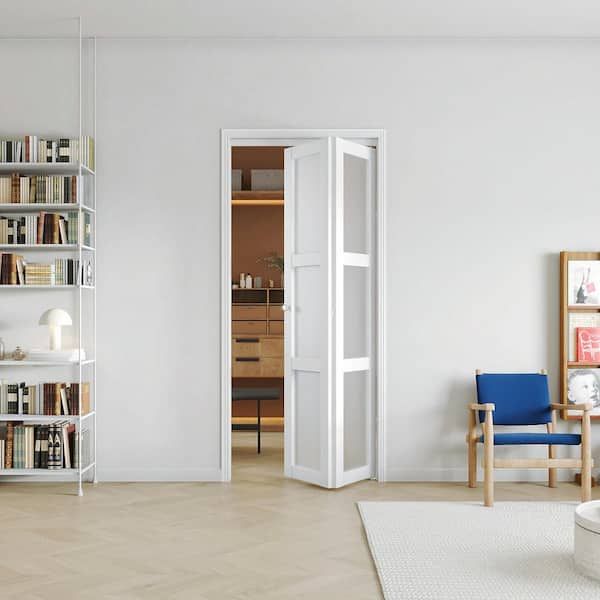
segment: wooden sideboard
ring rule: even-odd
[[[232,335],[283,336],[283,322],[284,316],[281,307],[283,303],[284,294],[282,288],[254,288],[250,289],[232,289]]]
[[[255,335],[239,334],[232,337],[232,377],[237,378],[257,377],[262,378],[278,378],[284,376],[284,339],[282,335]]]

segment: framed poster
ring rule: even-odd
[[[570,306],[582,305],[593,306],[600,306],[600,260],[568,260],[568,302]]]
[[[599,369],[595,368],[569,369],[567,380],[567,403],[572,404],[593,403],[593,409],[590,414],[592,416],[600,416],[600,378]],[[573,410],[569,410],[569,416],[580,416],[582,411]]]

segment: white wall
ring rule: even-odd
[[[171,479],[216,477],[219,460],[219,129],[223,127],[293,127],[386,128],[388,133],[387,303],[388,307],[387,454],[389,479],[465,479],[465,404],[472,399],[474,369],[532,371],[546,366],[552,374],[555,393],[558,362],[558,252],[562,249],[585,250],[599,247],[600,171],[597,167],[600,132],[600,45],[596,42],[192,41],[98,41],[98,190],[101,207],[98,217],[99,453],[100,479]],[[58,103],[24,104],[18,86],[2,109],[1,127],[12,132],[46,131],[48,118],[63,120]],[[15,44],[1,44],[0,56],[10,62]]]

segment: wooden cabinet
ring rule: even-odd
[[[232,305],[232,320],[250,320],[254,321],[259,320],[267,320],[267,307],[264,305]]]
[[[283,338],[279,336],[274,337],[268,336],[246,337],[234,336],[232,340],[232,377],[284,377],[284,349]]]
[[[267,335],[267,321],[232,321],[232,334],[244,334]]]
[[[282,309],[282,305],[269,305],[268,312],[268,316],[269,320],[283,321],[284,317],[284,314]]]
[[[284,314],[281,308],[284,297],[283,289],[277,288],[259,288],[241,289],[232,289],[232,335],[251,334],[260,336],[271,335],[282,336],[284,331],[283,322]]]
[[[284,322],[282,321],[270,321],[269,324],[268,329],[269,329],[268,333],[271,335],[283,335],[284,333]]]

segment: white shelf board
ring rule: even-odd
[[[29,250],[74,251],[78,250],[78,244],[0,244],[0,249],[5,250]]]
[[[80,163],[37,163],[15,162],[8,163],[6,162],[0,162],[0,173],[15,173],[24,174],[28,173],[45,174],[67,174],[76,175],[79,173]],[[95,172],[86,166],[81,165],[81,170],[84,175],[95,175]]]
[[[67,474],[68,475],[78,476],[80,470],[72,468],[69,469],[65,468],[59,469],[0,469],[0,476],[10,476],[33,475],[41,475],[58,476]],[[88,470],[93,466],[93,463],[83,468],[82,473]]]
[[[80,207],[82,211],[94,214],[96,209],[77,203],[63,203],[59,204],[51,203],[29,203],[25,204],[9,203],[0,203],[0,214],[5,213],[41,212],[39,211],[52,212],[77,211]]]
[[[68,285],[14,285],[2,284],[0,286],[0,290],[8,290],[6,289],[15,290],[34,289],[53,290],[57,289],[68,290],[78,289],[80,286],[82,290],[83,289],[93,290],[95,286],[86,286],[84,285],[78,286],[70,284]]]
[[[32,415],[24,414],[4,414],[0,413],[0,422],[5,421],[27,422],[40,423],[48,423],[58,421],[75,421],[79,420],[79,415]],[[87,413],[81,417],[82,421],[95,416],[95,411],[91,411],[90,413]]]
[[[32,366],[46,367],[51,366],[78,366],[80,361],[46,361],[24,360],[19,361],[10,359],[12,360],[0,360],[0,367],[12,367],[19,366],[23,367],[27,366],[31,367]],[[87,359],[80,362],[84,365],[95,363],[94,359]]]

